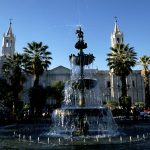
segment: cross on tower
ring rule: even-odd
[[[12,23],[12,19],[10,17],[9,21],[10,19],[10,26]]]
[[[115,17],[115,22],[119,21],[118,20],[118,19],[115,15],[114,19]]]

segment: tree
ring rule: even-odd
[[[111,110],[115,109],[118,105],[118,103],[116,101],[110,100],[108,102],[107,100],[106,106],[110,108]]]
[[[108,58],[106,60],[108,61],[108,65],[113,71],[116,76],[119,76],[122,84],[121,89],[122,93],[121,97],[125,97],[127,96],[127,92],[126,77],[132,72],[132,68],[130,67],[134,67],[136,63],[136,58],[137,60],[136,56],[137,56],[136,52],[135,52],[133,47],[129,47],[129,44],[126,45],[122,44],[116,44],[115,47],[111,47],[111,52],[107,54]]]
[[[49,86],[46,88],[47,92],[47,97],[48,97],[52,98],[56,100],[56,107],[60,107],[62,100],[63,102],[64,97],[63,92],[64,86],[64,82],[60,81],[55,81],[57,82],[53,82],[51,86]]]
[[[124,109],[128,109],[126,110],[130,109],[130,108],[132,104],[131,99],[132,98],[128,96],[126,97],[122,97],[118,100],[120,100],[120,106],[124,107],[122,108]]]
[[[7,80],[11,87],[12,95],[12,101],[15,107],[15,112],[16,114],[19,108],[17,107],[19,103],[20,98],[19,94],[20,94],[23,88],[23,84],[25,81],[25,75],[23,74],[24,62],[23,55],[19,54],[14,54],[14,55],[6,57],[6,60],[3,65],[2,68],[3,73],[6,80]]]
[[[141,57],[140,56],[140,61],[139,62],[141,66],[142,64],[143,68],[141,72],[141,76],[142,75],[144,81],[145,95],[145,105],[149,107],[150,107],[150,96],[149,81],[149,77],[150,73],[149,69],[150,61],[150,57],[145,55]]]
[[[32,42],[27,44],[27,47],[24,47],[24,53],[26,57],[26,72],[34,76],[34,86],[38,86],[39,84],[39,79],[40,77],[43,73],[48,67],[51,63],[51,61],[49,61],[53,58],[49,55],[51,55],[51,52],[47,51],[48,47],[47,45],[43,45],[43,43],[42,42],[36,43],[38,42]]]
[[[26,59],[26,63],[25,66],[26,72],[34,76],[34,82],[33,87],[30,89],[29,94],[29,95],[31,107],[32,114],[33,112],[33,110],[36,109],[36,111],[39,115],[41,113],[43,106],[44,103],[45,105],[45,95],[43,87],[39,85],[39,81],[40,77],[48,67],[51,63],[51,52],[47,51],[48,47],[47,45],[43,45],[43,43],[42,42],[36,43],[38,42],[32,42],[27,44],[27,47],[24,47],[24,55]]]
[[[30,88],[29,93],[30,105],[31,109],[31,113],[37,116],[40,116],[42,113],[42,111],[46,103],[46,92],[45,88],[41,87],[43,86],[38,85],[36,86],[34,86]]]
[[[124,97],[120,97],[119,100],[120,106],[122,106],[122,107],[125,112],[127,118],[129,118],[130,112],[129,114],[131,106],[132,105],[131,98],[130,96],[122,96]]]
[[[12,113],[12,102],[13,104],[12,99],[12,95],[11,86],[8,84],[6,79],[0,78],[0,107],[4,109],[5,109],[6,106]]]
[[[58,103],[62,101],[64,98],[63,92],[64,88],[64,82],[60,81],[56,81],[58,82],[54,82],[53,81],[52,86],[55,90],[55,97],[57,101],[60,101]]]

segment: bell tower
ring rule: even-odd
[[[118,23],[117,17],[115,17],[115,23],[114,30],[111,34],[111,47],[113,47],[117,44],[123,44],[124,42],[124,37],[123,32],[121,32],[119,28]]]
[[[116,44],[124,44],[124,37],[123,32],[121,32],[119,28],[118,23],[117,17],[115,17],[115,23],[114,30],[111,34],[111,47],[112,47],[114,48]],[[114,73],[113,69],[111,69],[109,73],[110,75],[110,82],[111,94],[110,94],[112,99],[117,99],[120,97],[115,93],[119,93],[120,92],[117,84],[119,83],[115,82],[119,80],[118,78]]]
[[[8,30],[5,34],[4,32],[2,44],[2,56],[6,56],[13,55],[15,51],[15,37],[12,31],[12,23],[10,18],[10,22]]]

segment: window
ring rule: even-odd
[[[135,83],[133,79],[132,82],[132,86],[135,87]]]
[[[111,84],[110,85],[110,81],[107,81],[107,88],[109,88]]]
[[[13,41],[11,39],[10,48],[12,45]]]
[[[9,47],[9,41],[7,39],[6,43],[6,47]]]
[[[120,43],[120,39],[118,37],[117,39],[117,43]]]

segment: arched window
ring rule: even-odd
[[[13,41],[11,39],[10,46],[11,48]]]
[[[132,82],[132,86],[135,87],[135,83],[133,79]]]
[[[107,81],[107,88],[109,88],[111,86],[110,81]]]
[[[120,43],[120,38],[117,38],[117,43]]]
[[[9,47],[9,42],[10,41],[6,40],[6,47]]]

